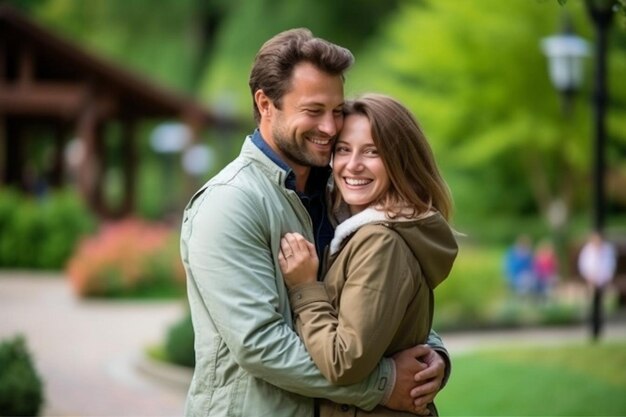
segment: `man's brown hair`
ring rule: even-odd
[[[349,50],[320,38],[314,37],[311,31],[305,28],[298,28],[282,32],[270,39],[261,47],[256,56],[250,73],[249,84],[253,100],[255,122],[260,122],[260,114],[254,96],[257,90],[262,90],[275,106],[280,109],[282,98],[289,89],[294,66],[302,62],[307,62],[312,64],[320,70],[331,75],[339,75],[344,76],[344,72],[354,63],[354,57]]]

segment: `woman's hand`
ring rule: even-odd
[[[285,282],[288,288],[292,288],[297,285],[310,282],[316,282],[319,262],[316,252],[315,246],[301,235],[297,233],[287,233],[281,240],[281,247],[278,256],[279,265],[281,269]]]

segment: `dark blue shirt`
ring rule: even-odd
[[[333,227],[328,217],[327,204],[325,197],[326,186],[331,172],[331,167],[312,167],[308,177],[304,192],[300,192],[296,191],[296,177],[293,171],[273,150],[265,141],[257,128],[252,135],[252,142],[267,156],[276,164],[287,172],[287,176],[285,182],[285,187],[296,192],[307,211],[312,221],[316,250],[320,261],[322,260],[325,247],[329,245],[334,233]]]

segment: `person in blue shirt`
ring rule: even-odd
[[[505,256],[505,271],[509,288],[514,294],[525,294],[532,290],[534,283],[533,252],[529,236],[525,235],[520,235],[516,240],[514,244],[510,247]]]

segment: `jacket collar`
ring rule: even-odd
[[[388,220],[384,212],[371,207],[360,212],[344,221],[337,226],[335,233],[330,245],[330,255],[333,255],[341,248],[343,241],[361,227],[367,224],[384,222]]]
[[[242,147],[241,156],[254,162],[266,175],[271,181],[283,187],[285,186],[285,182],[289,174],[294,175],[292,170],[273,152],[262,138],[257,130],[251,135],[247,136]]]
[[[388,218],[385,212],[374,207],[369,207],[353,216],[349,217],[338,225],[335,230],[335,234],[330,244],[330,255],[334,255],[341,248],[344,241],[361,227],[368,224],[388,224],[394,222],[405,222],[427,218],[435,214],[433,209],[414,218],[409,218],[400,216],[392,219]],[[343,209],[347,210],[345,203]]]

